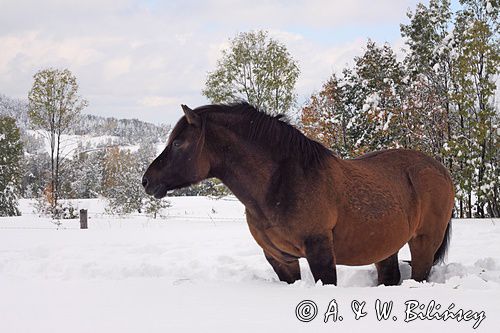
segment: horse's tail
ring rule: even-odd
[[[439,263],[443,263],[447,254],[448,249],[451,238],[452,228],[452,224],[451,219],[450,219],[445,232],[442,242],[434,256],[433,266]]]

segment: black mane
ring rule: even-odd
[[[271,150],[274,159],[280,160],[293,159],[299,160],[304,168],[321,166],[328,156],[333,156],[332,152],[321,144],[308,138],[293,126],[286,122],[284,115],[271,116],[257,109],[244,101],[236,104],[224,104],[208,105],[197,108],[194,110],[204,118],[209,121],[214,116],[220,119],[217,115],[223,114],[226,125],[231,127],[235,132],[265,148]]]

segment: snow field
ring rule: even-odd
[[[344,330],[403,331],[408,332],[446,330],[470,332],[476,320],[417,320],[405,322],[405,302],[412,299],[427,305],[432,299],[446,309],[453,303],[455,311],[459,308],[476,312],[484,311],[486,316],[476,331],[495,332],[500,324],[500,235],[499,220],[454,220],[452,239],[447,264],[434,267],[428,284],[409,280],[411,269],[406,263],[400,263],[403,280],[401,287],[377,287],[375,266],[348,267],[338,266],[339,287],[315,285],[305,260],[301,260],[303,280],[291,285],[279,282],[248,230],[240,203],[234,199],[216,200],[200,197],[171,198],[172,207],[167,208],[167,219],[155,220],[142,216],[121,218],[104,215],[104,201],[96,200],[80,200],[74,206],[89,209],[89,230],[79,230],[79,221],[65,221],[58,230],[49,220],[32,214],[29,201],[22,200],[23,217],[0,218],[0,332],[239,332],[272,331],[287,329],[291,332]],[[295,308],[303,300],[315,301],[318,311],[317,317],[310,322],[301,322],[296,318]],[[377,299],[383,302],[393,301],[393,315],[398,319],[376,320],[374,305]],[[324,314],[334,298],[343,320],[324,322]],[[356,321],[350,304],[354,300],[365,303],[366,316]],[[400,260],[410,259],[406,246],[400,253]]]

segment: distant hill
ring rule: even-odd
[[[59,195],[65,198],[92,198],[106,194],[104,179],[105,174],[104,169],[115,147],[129,155],[115,155],[122,158],[126,157],[138,164],[131,167],[113,170],[118,173],[117,178],[127,177],[127,173],[134,172],[132,179],[138,180],[129,184],[134,191],[142,190],[139,179],[145,166],[157,156],[164,147],[171,126],[166,125],[157,125],[134,119],[121,119],[84,114],[72,128],[61,136],[60,147],[60,154],[62,162],[60,172],[61,187]],[[50,141],[45,130],[36,130],[31,126],[28,114],[28,101],[16,99],[0,94],[0,116],[6,115],[15,119],[20,130],[24,153],[22,162],[23,174],[21,181],[20,196],[26,198],[32,198],[41,197],[47,187],[48,173],[50,169]],[[106,176],[110,177],[112,171],[107,171]]]
[[[137,144],[145,141],[154,143],[166,141],[166,137],[170,129],[170,125],[157,125],[135,119],[119,119],[112,117],[105,117],[86,114],[82,114],[79,124],[66,134],[72,135],[96,137],[109,136],[114,137],[118,137],[121,144]],[[24,100],[11,98],[0,93],[0,115],[7,115],[15,118],[19,127],[24,135],[29,135],[31,127],[28,115],[28,102]]]

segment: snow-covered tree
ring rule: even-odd
[[[496,83],[500,72],[500,50],[498,14],[499,10],[497,2],[480,0],[464,0],[462,10],[457,13],[453,34],[454,48],[454,66],[452,72],[453,89],[450,98],[456,106],[457,115],[454,132],[447,144],[447,152],[454,157],[455,163],[453,173],[458,186],[457,196],[460,200],[460,211],[470,217],[474,216],[485,217],[485,209],[493,216],[500,216],[499,191],[500,172],[498,166],[499,145],[498,134],[498,106],[495,102]]]
[[[123,215],[142,211],[142,202],[145,194],[141,184],[141,177],[140,166],[136,157],[130,151],[124,150],[120,150],[117,146],[107,150],[104,161],[103,193],[109,202],[108,211],[115,214]]]
[[[387,43],[379,47],[373,41],[368,41],[365,53],[360,57],[355,58],[355,67],[348,75],[346,79],[350,88],[357,93],[351,97],[351,102],[357,111],[348,125],[355,130],[357,138],[355,145],[356,149],[360,152],[389,148],[406,147],[410,146],[407,133],[407,124],[402,97],[404,96],[404,86],[401,82],[405,75],[403,67],[397,60],[393,51]]]
[[[9,116],[15,119],[17,124],[22,134],[25,129],[29,128],[29,119],[27,111],[28,109],[28,105],[27,101],[19,99],[11,98],[7,96],[0,93],[0,115]]]
[[[70,180],[67,185],[69,188],[71,197],[80,198],[97,198],[102,192],[102,186],[104,174],[104,166],[105,150],[97,148],[85,147],[80,146],[72,160],[68,164],[68,168],[71,172],[71,174],[64,178]]]
[[[454,115],[453,105],[450,100],[449,92],[452,86],[451,75],[453,64],[452,55],[453,39],[451,34],[452,18],[449,0],[431,0],[428,6],[420,3],[414,12],[408,11],[410,23],[406,25],[401,24],[401,32],[408,48],[404,62],[406,68],[408,85],[407,100],[407,111],[413,113],[413,137],[418,137],[418,145],[420,149],[430,154],[451,168],[451,162],[449,158],[445,161],[443,148],[446,142],[450,139],[452,122]]]
[[[157,199],[152,196],[146,196],[143,201],[143,208],[144,212],[155,219],[160,215],[161,217],[161,211],[171,206],[170,202],[164,198],[160,199]]]
[[[21,180],[21,170],[22,146],[19,130],[17,127],[14,119],[6,116],[0,116],[0,216],[10,216],[21,215],[18,206],[18,197]]]
[[[303,107],[300,122],[302,131],[309,137],[321,143],[330,148],[343,158],[355,155],[354,147],[353,136],[347,127],[353,116],[352,111],[353,109],[346,101],[349,97],[347,86],[340,81],[334,73],[323,86],[321,91],[312,95],[308,103]]]
[[[497,165],[498,145],[495,127],[498,122],[494,102],[499,63],[498,18],[498,1],[472,0],[461,1],[463,8],[456,13],[450,11],[450,2],[446,0],[431,0],[428,6],[419,4],[415,13],[409,12],[410,24],[401,26],[402,33],[410,49],[405,60],[413,87],[410,100],[411,107],[428,116],[423,118],[424,135],[429,144],[431,153],[446,164],[452,173],[457,187],[458,211],[460,217],[484,216],[484,206],[492,216],[498,216],[498,186],[498,176]]]
[[[412,148],[428,153],[445,164],[451,172],[456,186],[457,212],[460,217],[500,216],[499,113],[496,93],[500,68],[499,13],[499,1],[479,0],[460,0],[462,7],[458,12],[452,13],[449,0],[430,0],[428,5],[418,4],[416,10],[408,13],[410,22],[400,27],[407,46],[404,62],[399,62],[388,45],[380,47],[369,41],[365,53],[355,59],[354,67],[345,69],[338,80],[336,75],[327,81],[320,92],[312,96],[302,113],[302,127],[307,135],[325,144],[344,157],[355,156],[367,151],[398,147]]]
[[[403,99],[405,86],[402,82],[404,75],[404,70],[402,66],[397,60],[394,53],[388,44],[379,47],[373,41],[368,41],[365,52],[362,56],[355,58],[355,65],[353,69],[344,69],[341,80],[334,75],[326,82],[321,92],[312,96],[309,104],[304,107],[302,117],[302,126],[307,134],[330,147],[342,156],[356,156],[365,152],[380,149],[395,147],[407,147],[411,144],[408,139],[407,130],[411,123],[406,117]]]

